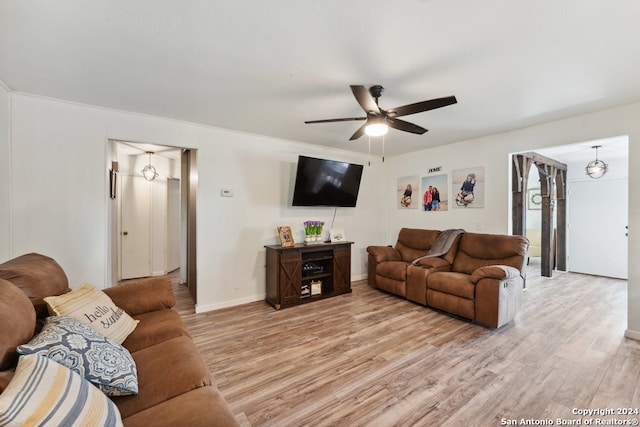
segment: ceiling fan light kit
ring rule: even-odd
[[[381,136],[387,133],[389,127],[402,131],[421,135],[427,132],[427,129],[409,122],[399,119],[400,117],[427,111],[443,107],[457,103],[455,96],[438,98],[406,105],[399,107],[386,110],[379,107],[378,101],[385,89],[380,85],[376,85],[372,86],[368,89],[361,85],[350,85],[354,97],[366,114],[366,117],[356,117],[305,121],[306,124],[366,120],[366,123],[359,128],[351,137],[350,140],[355,140],[366,134],[370,136]]]
[[[365,133],[369,136],[375,137],[380,136],[387,134],[389,127],[386,123],[384,119],[377,116],[376,118],[369,120],[367,125],[365,129]]]

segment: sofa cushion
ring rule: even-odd
[[[138,383],[135,363],[129,352],[119,344],[113,341],[79,320],[65,316],[52,316],[46,319],[42,331],[33,338],[29,343],[19,346],[17,350],[19,354],[39,354],[59,363],[76,372],[97,386],[108,396],[129,395],[138,393]]]
[[[170,339],[181,336],[190,336],[188,331],[178,312],[172,309],[164,309],[134,316],[134,319],[139,321],[136,328],[123,343],[123,346],[127,348],[130,352],[134,352]]]
[[[124,419],[127,427],[172,427],[176,426],[207,427],[213,426],[220,427],[240,426],[219,391],[214,386],[204,386],[175,397],[145,410],[132,415]]]
[[[29,341],[33,335],[36,325],[36,315],[35,310],[31,302],[25,293],[8,281],[0,279],[0,324],[2,328],[2,333],[0,336],[0,371],[8,369],[16,365],[18,356],[16,352],[16,347]]]
[[[168,276],[158,276],[154,277],[128,280],[122,284],[105,289],[103,292],[108,295],[117,306],[123,309],[132,316],[138,314],[169,308],[175,306],[176,300],[171,281]]]
[[[5,390],[0,396],[0,424],[10,426],[33,425],[62,426],[122,426],[121,418],[116,406],[100,391],[79,375],[60,364],[56,363],[45,357],[35,354],[20,357],[15,375]]]
[[[471,276],[463,273],[453,272],[434,272],[428,276],[428,288],[434,290],[444,293],[468,299],[474,299],[475,293],[475,286],[471,281]]]
[[[12,259],[0,265],[0,278],[4,279],[9,281],[19,288],[28,296],[36,310],[37,317],[43,319],[49,315],[46,304],[43,300],[44,297],[63,294],[69,291],[68,280],[66,275],[61,267],[56,261],[49,257],[35,253],[30,253]]]
[[[124,342],[130,333],[135,329],[137,322],[119,307],[102,291],[89,284],[85,283],[78,288],[60,296],[48,297],[44,298],[52,315],[63,315],[75,318],[83,322],[120,344]]]
[[[453,263],[452,270],[468,274],[472,274],[477,268],[493,265],[507,265],[522,271],[523,267],[523,263],[526,257],[528,245],[527,239],[523,236],[498,235],[471,233],[464,233],[460,238],[459,248]]]
[[[404,261],[387,261],[382,263],[378,264],[376,271],[378,275],[396,280],[405,281],[406,277],[407,263]]]
[[[212,384],[211,375],[199,354],[192,339],[185,336],[180,336],[132,353],[138,369],[139,393],[135,396],[112,397],[123,417],[128,417],[133,414],[144,410],[196,388]]]
[[[409,262],[426,255],[440,233],[440,231],[436,230],[413,229],[409,228],[402,228],[399,233],[395,248],[401,253],[402,260]]]

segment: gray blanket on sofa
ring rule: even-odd
[[[426,255],[418,258],[412,261],[412,265],[417,265],[420,260],[427,258],[439,257],[447,253],[459,235],[465,232],[463,229],[448,229],[442,231],[438,236]]]

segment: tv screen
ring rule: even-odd
[[[299,156],[292,205],[297,206],[321,206],[344,207],[355,207],[363,170],[363,165],[303,156]]]

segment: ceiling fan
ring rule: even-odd
[[[443,97],[410,104],[386,110],[379,107],[378,101],[385,89],[380,85],[376,85],[372,86],[368,89],[361,85],[351,85],[350,87],[354,96],[359,104],[366,113],[366,117],[356,117],[305,121],[306,124],[366,120],[366,123],[359,128],[351,137],[350,140],[354,140],[359,138],[366,133],[371,136],[379,136],[385,134],[389,127],[399,130],[416,134],[424,134],[427,129],[412,123],[400,119],[397,117],[405,116],[422,112],[443,107],[457,103],[455,96]]]

